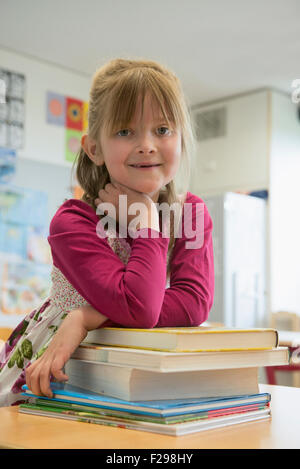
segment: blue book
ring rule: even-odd
[[[101,395],[67,384],[52,382],[51,387],[54,397],[51,399],[33,394],[31,390],[25,384],[22,388],[25,392],[21,395],[28,397],[47,400],[48,403],[55,402],[77,403],[78,404],[97,408],[112,409],[129,412],[142,415],[157,416],[162,417],[189,414],[194,413],[242,406],[255,404],[260,405],[267,405],[271,399],[271,395],[267,393],[263,393],[247,395],[207,398],[180,399],[145,401],[127,401],[108,396]]]

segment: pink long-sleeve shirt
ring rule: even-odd
[[[196,235],[185,234],[185,211],[182,216],[182,237],[176,238],[171,263],[170,288],[166,288],[166,269],[169,238],[164,237],[162,233],[151,229],[143,229],[136,233],[147,231],[148,237],[126,238],[131,247],[131,254],[126,266],[105,240],[97,235],[96,229],[99,219],[92,207],[80,200],[70,199],[64,202],[58,210],[51,221],[48,240],[50,245],[54,264],[88,303],[109,319],[104,325],[117,325],[125,327],[142,328],[186,326],[197,326],[206,320],[213,303],[214,289],[214,272],[212,234],[212,221],[205,204],[198,196],[188,192],[185,203],[191,204],[191,217],[187,215],[186,220],[192,218],[191,230],[202,230],[202,239],[201,246],[194,249],[188,248],[186,242],[196,241]],[[204,213],[203,222],[197,228],[196,205],[200,203]]]

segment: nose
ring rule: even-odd
[[[156,151],[155,143],[154,142],[150,135],[146,135],[144,134],[142,135],[141,135],[138,142],[137,149],[138,153],[143,154],[148,154],[155,153]]]
[[[155,152],[155,150],[147,147],[142,147],[144,148],[140,148],[138,151],[138,153],[142,154],[146,154],[148,153],[150,154]]]

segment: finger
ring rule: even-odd
[[[39,380],[40,374],[39,367],[38,367],[34,369],[35,370],[31,373],[30,380],[30,388],[34,395],[41,395],[40,382],[40,378]]]
[[[115,190],[115,188],[113,184],[112,183],[108,183],[105,185],[105,189],[107,192],[111,192],[109,191]]]
[[[39,370],[38,372],[39,364],[35,362],[29,366],[26,370],[25,374],[26,380],[26,384],[33,394],[38,395],[40,394],[39,381],[38,376]]]
[[[98,193],[98,197],[101,201],[105,202],[109,200],[110,199],[110,195],[109,192],[103,189],[100,189]]]
[[[124,192],[124,189],[119,185],[117,185],[117,183],[110,183],[105,186],[105,191],[106,189],[107,194],[114,196],[116,196],[119,194]]]
[[[118,190],[125,191],[125,192],[129,189],[126,186],[118,182],[114,182],[115,189],[116,187]]]
[[[96,211],[97,215],[102,215],[102,214],[106,215],[108,214],[108,210],[106,208],[105,210],[101,209],[101,213],[98,213],[99,207],[99,205],[103,203],[103,201],[101,199],[97,198],[95,200],[95,204],[97,207]]]
[[[32,366],[32,364],[28,366],[25,370],[25,376],[26,384],[31,391],[31,372],[33,364]]]
[[[53,376],[59,381],[68,381],[69,379],[68,375],[65,374],[61,368],[60,370],[56,370],[52,371]]]
[[[40,389],[42,394],[50,398],[54,397],[51,389],[50,386],[50,367],[43,367],[43,368],[40,373],[39,379],[40,383]]]
[[[62,370],[65,364],[64,360],[63,359],[58,357],[52,362],[51,371],[52,375],[59,381],[67,381],[69,378]]]

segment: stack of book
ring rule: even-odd
[[[259,392],[258,371],[260,367],[280,365],[286,365],[289,361],[288,348],[278,347],[278,332],[273,329],[239,329],[201,327],[185,328],[162,328],[146,329],[104,328],[91,331],[66,364],[65,371],[69,378],[68,384],[52,383],[53,399],[33,395],[25,385],[25,394],[30,402],[20,405],[20,412],[128,428],[172,435],[181,435],[234,424],[270,418],[270,394]]]

